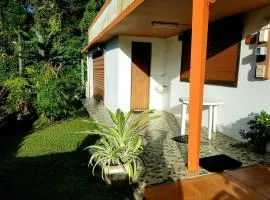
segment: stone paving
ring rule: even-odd
[[[187,162],[187,144],[177,142],[172,138],[179,136],[180,132],[180,119],[178,119],[172,114],[166,112],[160,111],[161,117],[151,122],[146,130],[142,134],[145,145],[145,155],[143,156],[146,166],[146,171],[145,176],[140,180],[143,184],[148,185],[173,181],[189,178],[196,176],[205,175],[211,173],[201,168],[197,174],[187,172],[186,164]],[[230,137],[220,133],[214,133],[210,142],[207,138],[207,128],[202,129],[201,149],[200,156],[201,158],[215,155],[224,154],[242,162],[243,167],[266,163],[270,163],[270,155],[268,154],[263,156],[254,153],[243,147],[232,146],[239,143],[238,141]],[[84,104],[90,114],[92,114],[99,121],[110,121],[105,109],[103,105],[97,104],[89,100],[84,102]]]
[[[181,179],[189,178],[195,176],[205,175],[211,173],[201,168],[197,174],[191,174],[187,172],[186,164],[187,162],[187,144],[177,142],[171,138],[179,136],[180,132],[180,119],[177,119],[174,115],[165,112],[161,112],[161,118],[151,122],[148,128],[144,134],[144,137],[147,142],[145,149],[147,156],[143,156],[146,163],[146,174],[144,178],[146,184],[154,184],[163,182],[174,181]],[[220,133],[214,133],[211,141],[208,140],[207,135],[207,129],[203,128],[200,157],[205,157],[223,154],[242,162],[242,167],[244,167],[259,164],[270,163],[270,154],[263,156],[249,151],[248,149],[242,147],[232,146],[239,143],[238,141],[230,137]]]

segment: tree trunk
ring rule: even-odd
[[[20,34],[18,34],[18,50],[19,54],[18,52],[19,56],[18,60],[19,64],[19,75],[22,75],[23,67],[22,52],[22,38]]]

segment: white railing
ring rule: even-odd
[[[88,42],[90,42],[94,40],[98,35],[100,33],[111,23],[113,22],[113,20],[117,18],[131,3],[135,1],[136,0],[111,0],[111,1],[107,6],[103,12],[90,28],[89,27],[88,34]]]

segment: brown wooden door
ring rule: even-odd
[[[93,55],[93,69],[94,89],[94,96],[100,100],[104,101],[104,59],[103,52],[98,52]]]
[[[131,102],[131,108],[134,110],[145,110],[149,108],[149,99],[150,81],[150,77],[151,55],[151,50],[152,48],[151,43],[137,42],[132,42],[132,69]]]

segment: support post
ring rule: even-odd
[[[193,0],[192,28],[191,64],[190,75],[190,97],[189,101],[190,103],[189,112],[188,151],[188,171],[193,172],[197,172],[199,168],[200,147],[201,137],[202,106],[203,100],[203,95],[205,75],[206,56],[207,44],[208,27],[209,15],[209,8],[210,0]]]
[[[87,56],[87,76],[86,91],[86,98],[90,98],[93,97],[93,57],[92,53],[89,53]]]
[[[81,75],[82,87],[86,86],[85,85],[85,77],[84,73],[85,69],[84,64],[84,58],[81,58]]]

